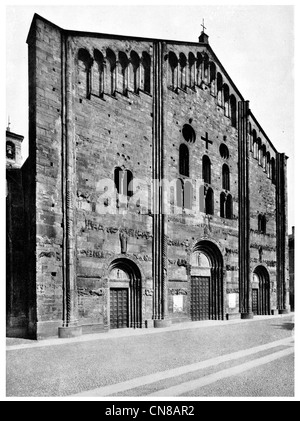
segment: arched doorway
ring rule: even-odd
[[[203,240],[196,244],[193,251],[191,259],[191,282],[190,295],[191,299],[190,306],[190,313],[192,321],[201,320],[220,320],[224,318],[223,303],[223,260],[222,255],[218,247],[212,242],[207,240]]]
[[[142,295],[141,274],[137,265],[129,259],[119,258],[112,262],[110,266],[109,276],[110,316],[110,328],[112,329],[132,327],[133,328],[142,328]]]
[[[259,266],[255,268],[253,273],[252,288],[252,310],[254,315],[270,315],[270,283],[269,274],[267,270],[264,266]]]

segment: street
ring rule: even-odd
[[[7,339],[7,397],[70,397],[80,399],[92,397],[162,397],[187,397],[196,399],[203,397],[294,397],[294,318],[292,314],[283,316],[258,316],[251,320],[213,321],[196,322],[174,325],[165,329],[149,329],[137,330],[123,329],[71,339],[61,339],[55,338],[39,342],[13,339]]]

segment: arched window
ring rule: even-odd
[[[178,61],[177,57],[174,52],[169,52],[169,62],[171,73],[171,86],[173,89],[177,88],[178,84],[177,79],[177,75]]]
[[[226,218],[228,219],[232,219],[233,215],[233,205],[232,196],[229,194],[228,193],[226,200]]]
[[[223,159],[228,159],[229,157],[229,151],[227,146],[223,143],[222,145],[221,143],[219,150],[220,154]]]
[[[205,212],[205,189],[204,185],[201,185],[199,189],[199,211],[201,212]]]
[[[265,171],[266,171],[266,147],[264,144],[261,149],[262,151],[262,166]]]
[[[252,127],[250,122],[249,121],[248,128],[248,140],[249,148],[250,152],[253,152],[253,146],[252,131]]]
[[[224,108],[225,116],[229,117],[229,96],[230,96],[229,92],[229,88],[227,84],[224,84],[223,87],[223,92],[224,104]]]
[[[262,145],[261,140],[259,137],[257,140],[258,156],[258,161],[259,165],[262,165]]]
[[[182,129],[182,134],[185,140],[189,143],[195,143],[196,135],[196,134],[194,130],[191,125],[187,124],[185,124]]]
[[[182,175],[189,177],[189,152],[188,148],[185,144],[181,144],[179,150],[179,173]]]
[[[88,98],[90,97],[91,91],[91,68],[93,63],[93,59],[91,57],[89,53],[86,49],[80,48],[78,51],[78,64],[79,68],[78,77],[78,84],[82,86],[79,90],[80,93]]]
[[[275,160],[273,157],[271,160],[271,179],[273,184],[276,184],[276,175]]]
[[[214,194],[212,189],[210,188],[209,187],[206,193],[205,200],[205,210],[206,214],[213,215],[214,213]]]
[[[133,194],[133,175],[131,171],[129,170],[122,170],[120,167],[116,167],[114,171],[114,181],[116,189],[118,194],[121,194],[128,197],[129,199]]]
[[[121,168],[120,167],[116,167],[114,171],[114,179],[115,187],[117,191],[118,194],[122,194],[123,190],[123,172]]]
[[[204,75],[204,79],[205,83],[209,84],[209,58],[207,54],[205,52],[203,59]]]
[[[226,200],[226,196],[224,192],[222,192],[220,196],[220,217],[224,218],[226,213],[225,211],[226,207],[225,209]]]
[[[187,61],[186,56],[182,53],[180,53],[179,58],[179,66],[180,70],[179,81],[179,85],[181,89],[185,90],[186,88],[186,67]]]
[[[267,152],[266,157],[266,170],[268,178],[270,178],[271,171],[270,170],[270,154],[271,153]]]
[[[196,79],[197,81],[196,83],[199,87],[201,84],[202,80],[202,76],[203,58],[200,52],[197,53],[196,71]]]
[[[227,164],[223,164],[222,171],[222,188],[228,191],[230,190],[230,172],[229,168]]]
[[[132,92],[137,93],[139,88],[139,73],[140,59],[138,55],[135,51],[131,51],[130,55],[131,67],[130,84],[130,88],[134,91]]]
[[[261,232],[261,228],[262,224],[261,223],[262,216],[260,213],[258,216],[258,231]]]
[[[195,65],[196,59],[193,53],[190,52],[188,56],[189,73],[188,82],[188,86],[191,88],[193,88],[195,84]]]
[[[145,92],[150,94],[151,92],[151,59],[149,54],[145,52],[143,52],[142,55],[142,68],[143,74],[142,83],[143,89]]]
[[[261,222],[261,229],[262,233],[266,234],[266,216],[264,215],[262,215]]]
[[[210,91],[212,95],[215,95],[216,93],[216,66],[214,62],[210,62]]]
[[[93,92],[96,96],[102,97],[104,92],[104,58],[102,54],[99,50],[95,49],[94,52],[94,63],[95,63],[92,69],[93,71],[92,83],[93,85]]]
[[[221,74],[219,73],[217,73],[217,99],[218,105],[222,106],[223,104],[223,94],[222,90],[223,84],[223,79]]]
[[[123,94],[125,95],[127,94],[128,84],[128,69],[129,61],[127,56],[123,51],[119,52],[119,65],[121,66],[118,66],[119,70],[118,79],[118,91]]]
[[[125,170],[124,173],[124,194],[129,198],[133,196],[133,175],[131,171],[129,170]]]
[[[234,95],[231,95],[230,98],[230,110],[231,122],[232,126],[236,128],[237,126],[237,112],[236,99]]]
[[[185,209],[189,209],[190,210],[192,209],[193,193],[193,189],[192,185],[190,181],[186,180],[184,184],[184,193],[183,204]]]
[[[259,214],[258,217],[258,231],[261,233],[265,234],[266,232],[266,216],[261,214]]]
[[[114,95],[116,90],[116,58],[115,54],[111,49],[107,49],[106,52],[106,56],[108,64],[108,86],[107,90],[110,95]]]
[[[211,163],[209,157],[206,155],[204,155],[202,159],[202,176],[204,183],[212,184],[211,183]]]
[[[15,144],[13,142],[9,141],[7,141],[6,144],[6,156],[8,159],[15,160]]]
[[[181,179],[177,179],[176,184],[176,205],[179,207],[183,208],[184,201],[183,200],[184,184],[182,180]]]
[[[258,159],[258,149],[257,138],[257,134],[255,129],[254,128],[252,133],[253,139],[253,155],[255,159]]]

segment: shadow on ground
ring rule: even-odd
[[[271,325],[280,329],[282,329],[292,331],[294,328],[294,323],[292,322],[287,322],[277,325]]]

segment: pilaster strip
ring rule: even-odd
[[[240,312],[243,314],[248,314],[252,313],[251,304],[250,271],[250,263],[249,248],[250,250],[249,235],[249,182],[248,153],[247,136],[248,125],[249,103],[248,101],[240,101],[238,105],[238,155],[239,163],[238,168],[239,190],[239,277],[240,299]]]
[[[63,287],[64,291],[63,298],[63,327],[68,327],[77,325],[77,298],[76,281],[75,258],[75,195],[74,191],[75,187],[75,151],[73,109],[73,98],[72,67],[73,56],[72,49],[68,43],[68,39],[63,33],[62,38],[62,133],[62,190],[63,224]]]

